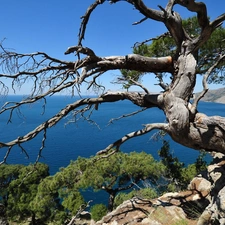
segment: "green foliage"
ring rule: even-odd
[[[198,37],[196,36],[200,35],[201,31],[201,28],[199,26],[198,21],[196,16],[192,17],[190,17],[185,20],[182,21],[183,26],[188,34],[190,34],[188,35],[192,38]]]
[[[169,142],[164,140],[161,148],[158,153],[162,160],[162,162],[166,167],[167,169],[165,175],[168,178],[172,179],[173,182],[176,182],[181,180],[181,171],[184,166],[184,163],[180,162],[178,158],[173,156],[173,155],[174,154],[170,153],[170,149]]]
[[[16,165],[2,165],[0,170],[1,194],[1,201],[6,207],[6,212],[9,219],[16,221],[23,221],[30,217],[32,218],[33,222],[38,221],[42,223],[45,222],[54,221],[54,224],[62,224],[68,216],[75,215],[80,207],[85,202],[76,185],[77,180],[76,178],[79,172],[75,167],[69,166],[53,176],[49,176],[48,166],[44,164],[38,163],[37,164],[28,166]]]
[[[222,26],[213,32],[208,42],[206,43],[200,48],[199,53],[199,63],[201,66],[200,70],[202,74],[211,66],[213,65],[220,55],[225,53],[225,40],[225,30]],[[210,77],[209,82],[212,83],[217,83],[215,84],[223,83],[224,85],[225,79],[225,75],[224,71],[225,67],[225,61],[223,60],[224,61],[220,62]]]
[[[114,208],[115,208],[117,207],[125,201],[130,199],[136,196],[136,190],[133,190],[133,191],[126,193],[127,192],[122,192],[118,193],[118,194],[115,198],[114,204]]]
[[[166,185],[165,191],[169,190],[170,191],[177,191],[181,189],[186,189],[188,185],[193,178],[195,176],[204,170],[205,170],[208,164],[207,163],[204,159],[205,155],[206,155],[205,152],[200,152],[200,153],[194,164],[190,164],[186,168],[183,162],[180,162],[178,158],[174,156],[173,155],[170,151],[170,149],[169,142],[164,140],[161,148],[158,153],[162,160],[162,162],[166,167],[167,169],[165,174],[164,175],[167,180],[165,183]]]
[[[86,166],[83,164],[85,160],[81,160],[77,161],[80,167],[85,168],[82,173],[82,178],[80,181],[80,187],[84,189],[92,188],[96,191],[102,190],[106,191],[109,195],[109,204],[108,206],[109,210],[112,210],[115,196],[121,191],[127,190],[131,188],[141,180],[148,180],[154,184],[158,178],[159,179],[165,168],[162,163],[158,162],[150,155],[144,152],[139,153],[133,152],[127,154],[119,152],[103,160],[92,161],[96,159],[94,157],[86,161]]]
[[[158,195],[157,190],[154,188],[155,189],[151,188],[147,187],[149,188],[144,188],[137,191],[137,196],[142,198],[151,199],[156,198]]]
[[[58,190],[58,186],[56,186],[52,176],[49,176],[44,179],[41,182],[38,187],[38,189],[36,195],[32,201],[31,204],[31,209],[34,213],[35,211],[36,216],[39,220],[47,222],[48,221],[54,221],[56,225],[57,224],[62,224],[63,220],[64,222],[66,217],[66,212],[62,206],[61,204],[61,200],[59,197]]]
[[[76,214],[78,210],[84,203],[84,199],[78,189],[76,188],[73,190],[69,190],[65,188],[65,192],[63,196],[62,194],[63,199],[62,204],[67,211],[71,212],[72,215],[76,215]]]
[[[0,166],[0,197],[1,195],[0,201],[3,205],[7,206],[8,202],[9,190],[9,186],[11,182],[19,177],[20,171],[24,166],[22,165],[16,165],[18,164],[12,165],[6,165],[4,164]]]
[[[225,29],[222,27],[218,27],[212,34],[209,40],[195,53],[195,57],[198,63],[198,67],[197,70],[198,74],[203,74],[213,65],[220,55],[225,53],[225,37]],[[153,40],[149,45],[145,44],[138,46],[134,47],[133,53],[138,54],[144,56],[152,57],[175,56],[177,48],[173,38],[168,34]],[[135,83],[132,80],[140,82],[142,77],[145,73],[127,70],[121,70],[121,80],[125,81],[123,87],[127,89]],[[190,38],[195,38],[200,35],[201,29],[197,21],[197,17],[191,17],[183,21],[183,26],[187,33],[189,34]],[[225,65],[225,61],[222,61],[216,68],[213,73],[210,77],[209,82],[214,83],[225,83],[225,71],[224,73]],[[161,78],[166,75],[162,72],[161,74],[156,75]]]
[[[91,217],[94,221],[98,221],[102,219],[101,218],[107,214],[107,207],[103,204],[97,204],[93,206],[92,206],[90,211],[91,213]]]
[[[106,189],[111,188],[116,188],[123,187],[128,185],[132,182],[137,182],[141,179],[150,179],[153,181],[159,177],[164,167],[161,163],[157,162],[152,156],[144,152],[139,153],[135,152],[132,152],[128,154],[123,153],[119,152],[119,153],[113,155],[103,160],[96,161],[95,163],[90,163],[86,169],[83,174],[82,181],[82,186],[85,188],[91,187],[97,190],[101,190],[104,186]]]
[[[196,172],[197,174],[201,172],[207,168],[208,164],[205,160],[204,157],[206,156],[206,152],[202,150],[197,158],[195,164],[194,164],[196,168]]]
[[[38,188],[38,191],[32,205],[33,209],[36,213],[39,219],[47,221],[54,221],[55,224],[62,224],[65,219],[72,216],[76,214],[81,205],[85,202],[78,188],[77,183],[79,179],[79,171],[76,163],[72,162],[69,166],[65,168],[61,168],[61,171],[57,173],[53,176],[46,177],[40,184]]]
[[[31,217],[35,220],[35,213],[32,209],[31,203],[32,201],[35,197],[37,192],[38,186],[41,180],[49,175],[49,169],[47,165],[39,163],[36,164],[22,167],[19,171],[19,176],[15,179],[10,182],[9,187],[9,192],[7,204],[7,215],[11,218],[17,219],[19,215],[19,219],[22,220],[26,218]]]
[[[144,152],[138,153],[137,152],[125,153],[119,152],[109,157],[99,160],[95,157],[85,158],[80,157],[75,161],[71,161],[70,165],[65,168],[61,168],[61,170],[53,176],[49,176],[48,170],[48,166],[40,163],[33,165],[26,166],[18,165],[2,165],[0,170],[1,194],[1,201],[6,207],[6,213],[11,220],[18,221],[23,221],[31,217],[33,222],[43,223],[53,222],[58,225],[69,219],[74,215],[76,215],[81,206],[85,204],[83,197],[79,189],[88,190],[90,188],[96,191],[103,190],[109,194],[109,203],[108,210],[111,210],[123,202],[134,197],[138,197],[150,199],[155,198],[163,191],[171,190],[174,191],[185,188],[192,178],[201,171],[206,168],[207,164],[204,160],[205,153],[201,152],[195,163],[186,167],[170,151],[169,142],[165,141],[159,153],[162,161],[157,161],[150,155]],[[101,219],[106,212],[106,206],[98,205],[92,208],[92,217],[96,220]],[[161,185],[166,188],[161,189]]]

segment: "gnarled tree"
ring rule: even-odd
[[[71,112],[81,115],[88,110],[96,109],[100,103],[128,100],[142,108],[150,109],[156,107],[164,111],[167,122],[146,124],[142,130],[135,131],[126,135],[99,152],[98,154],[110,152],[109,155],[118,150],[123,143],[130,139],[147,133],[155,129],[163,130],[169,134],[173,140],[185,146],[198,150],[203,149],[209,152],[215,151],[225,153],[225,118],[214,116],[209,117],[197,111],[198,102],[208,90],[207,81],[219,70],[224,70],[225,52],[224,38],[221,42],[221,48],[217,48],[208,55],[199,54],[200,49],[204,46],[216,30],[220,28],[225,18],[225,14],[220,15],[211,22],[208,16],[206,5],[202,2],[197,2],[193,0],[169,0],[165,8],[159,6],[158,10],[150,8],[141,0],[124,0],[133,6],[136,10],[143,15],[144,19],[137,23],[141,23],[147,19],[154,20],[164,24],[168,32],[157,39],[168,35],[173,39],[174,47],[170,55],[160,56],[154,55],[150,56],[135,54],[128,54],[124,56],[113,56],[103,57],[96,55],[94,50],[82,45],[90,16],[98,6],[109,1],[103,0],[96,0],[87,10],[82,18],[77,45],[68,48],[65,54],[75,54],[76,59],[72,61],[61,60],[53,57],[44,52],[37,52],[29,54],[20,54],[6,49],[1,43],[0,63],[2,70],[0,77],[11,79],[13,88],[17,85],[21,86],[28,80],[34,83],[29,97],[17,103],[5,103],[0,112],[10,111],[10,119],[14,110],[22,105],[31,103],[67,89],[78,90],[83,83],[89,83],[88,88],[94,87],[103,88],[97,82],[97,78],[106,72],[112,70],[119,70],[124,71],[121,80],[129,81],[129,85],[137,85],[143,88],[143,92],[107,92],[103,91],[99,97],[93,98],[84,98],[66,106],[54,116],[28,133],[6,143],[1,141],[0,148],[8,148],[3,163],[14,146],[18,145],[24,151],[22,144],[36,137],[39,133],[43,132],[43,140],[39,155],[40,157],[46,137],[46,130],[56,124]],[[160,94],[154,94],[139,82],[139,77],[130,76],[128,71],[137,71],[141,74],[145,73],[154,74],[160,79],[160,86],[164,89]],[[193,35],[185,27],[179,14],[173,10],[175,5],[179,5],[196,14],[196,19],[198,26],[197,32]],[[203,88],[202,93],[194,101],[190,102],[196,82],[196,77],[200,70],[203,75],[202,80]],[[171,74],[171,81],[167,86],[163,82],[163,73]],[[2,90],[8,91],[8,87],[1,80]],[[119,4],[121,0],[110,0],[112,4]],[[200,51],[204,53],[204,48]],[[114,147],[114,151],[110,151]]]
[[[32,103],[38,100],[70,88],[73,90],[78,89],[82,83],[88,82],[90,87],[102,87],[96,81],[97,77],[110,70],[128,70],[154,74],[167,73],[171,74],[172,79],[170,85],[161,85],[165,91],[159,94],[153,94],[136,79],[128,76],[122,76],[133,85],[138,85],[142,87],[144,92],[103,92],[99,97],[80,100],[68,105],[53,117],[25,135],[6,143],[1,142],[0,146],[8,148],[7,155],[13,146],[19,145],[32,139],[38,134],[43,131],[45,135],[46,130],[54,125],[69,113],[75,110],[77,114],[98,106],[98,104],[106,102],[114,102],[126,99],[143,108],[149,108],[156,107],[164,111],[167,121],[166,123],[162,123],[146,124],[142,130],[136,131],[125,136],[98,153],[106,152],[115,146],[117,150],[120,145],[129,139],[149,132],[154,129],[165,130],[176,142],[194,149],[204,149],[207,151],[225,152],[225,143],[224,139],[225,119],[217,116],[209,117],[197,111],[197,104],[207,91],[207,80],[216,69],[224,70],[224,48],[217,49],[209,55],[205,55],[203,59],[196,59],[199,50],[209,39],[215,30],[220,28],[225,17],[225,14],[219,15],[214,21],[209,21],[205,4],[201,2],[177,0],[169,0],[165,8],[159,6],[159,10],[151,9],[141,1],[127,0],[126,2],[133,5],[146,19],[151,19],[165,24],[166,27],[175,44],[175,50],[172,51],[173,55],[169,55],[158,57],[151,57],[135,54],[130,54],[123,56],[113,56],[105,57],[97,56],[93,50],[82,45],[87,25],[91,14],[97,6],[106,2],[98,0],[89,7],[82,18],[77,46],[73,46],[68,48],[65,54],[75,53],[77,58],[75,61],[67,61],[54,58],[43,52],[37,52],[29,54],[21,54],[7,50],[1,43],[1,63],[2,71],[0,77],[11,79],[12,83],[12,89],[16,85],[22,86],[28,80],[33,83],[32,92],[28,98],[16,103],[5,103],[0,112],[10,111],[10,116],[15,109],[24,104]],[[183,24],[180,15],[172,10],[176,4],[178,4],[197,14],[198,32],[193,35],[188,33]],[[203,86],[203,90],[200,96],[190,103],[190,99],[193,94],[197,73],[204,67]],[[9,90],[2,80],[2,90]],[[118,3],[118,0],[113,0],[109,3]],[[82,109],[78,109],[81,105]],[[45,139],[44,134],[43,144]]]

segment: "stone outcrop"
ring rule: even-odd
[[[160,202],[156,201],[157,202],[137,198],[133,198],[133,199],[126,201],[121,205],[114,211],[110,213],[106,216],[100,221],[95,224],[98,225],[108,225],[131,224],[133,225],[138,224],[150,224],[154,225],[167,224],[172,224],[177,221],[181,221],[186,219],[186,215],[184,211],[180,207],[173,205],[163,205],[165,202],[161,204]]]
[[[205,225],[209,224],[214,225],[215,224],[225,225],[225,156],[219,153],[215,153],[213,162],[206,171],[194,178],[191,182],[186,191],[174,193],[167,193],[160,197],[152,200],[142,199],[136,197],[123,203],[112,212],[103,217],[102,220],[97,222],[96,225],[120,225],[124,224],[131,225],[135,224],[162,225],[184,224],[193,225]]]
[[[208,165],[206,176],[202,179],[205,179],[210,182],[210,186],[209,187],[210,191],[207,197],[209,201],[209,203],[200,217],[198,223],[198,225],[212,224],[217,224],[224,225],[225,223],[225,157],[223,154],[217,153],[214,157],[214,161],[209,167]]]

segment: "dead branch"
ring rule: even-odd
[[[189,11],[196,12],[197,14],[199,26],[203,29],[209,25],[209,22],[207,12],[206,5],[202,2],[197,2],[194,0],[185,1],[181,0],[177,0],[176,2],[182,6],[186,7]]]
[[[92,12],[94,11],[97,6],[104,3],[106,1],[104,0],[96,0],[87,10],[84,16],[81,17],[82,19],[78,36],[79,37],[78,42],[78,46],[82,46],[82,40],[84,39],[86,28],[87,25]]]
[[[137,22],[134,22],[133,25],[137,25],[143,22],[149,18],[145,17],[144,18]]]
[[[73,216],[69,222],[69,223],[66,224],[68,225],[74,225],[75,222],[78,217],[79,219],[79,217],[84,210],[89,207],[91,202],[93,201],[91,200],[86,203],[80,206],[80,207],[77,212],[75,216]]]
[[[167,32],[155,38],[151,38],[143,41],[141,42],[136,42],[133,47],[134,48],[140,47],[141,46],[148,42],[161,39],[162,38],[170,36],[171,35]]]
[[[202,99],[207,92],[208,91],[208,87],[207,83],[208,79],[212,73],[221,61],[224,60],[225,56],[225,55],[220,55],[216,62],[210,67],[203,77],[202,81],[203,89],[201,93],[195,98],[191,107],[191,110],[189,110],[193,113],[191,114],[195,114],[197,109],[198,102]]]
[[[163,130],[167,132],[169,129],[168,124],[164,123],[154,123],[152,124],[147,124],[143,129],[127,134],[120,139],[113,143],[109,145],[104,149],[98,152],[97,155],[106,154],[110,151],[115,148],[114,152],[115,151],[119,151],[119,147],[124,143],[130,139],[146,134],[155,129],[158,129]]]
[[[124,118],[130,117],[137,114],[146,110],[148,108],[143,108],[139,110],[128,114],[125,114],[117,118],[114,118],[110,119],[109,124],[108,122],[108,126],[113,123],[113,122],[121,119]]]
[[[21,144],[35,138],[36,136],[42,132],[43,132],[43,136],[41,148],[39,149],[39,153],[37,157],[37,161],[42,155],[42,150],[44,149],[45,145],[46,136],[47,130],[55,125],[63,118],[67,116],[70,112],[74,112],[74,117],[79,114],[80,115],[85,117],[88,121],[93,123],[93,122],[90,118],[91,113],[88,117],[84,116],[84,113],[90,109],[92,105],[93,107],[97,104],[103,103],[106,102],[113,102],[126,99],[131,101],[137,105],[144,107],[148,106],[149,108],[149,103],[144,101],[143,98],[144,95],[141,95],[137,93],[121,92],[108,92],[101,96],[96,98],[88,98],[79,100],[71,104],[69,104],[57,114],[38,126],[33,130],[23,136],[21,136],[11,141],[6,143],[2,142],[0,142],[0,148],[6,147],[8,150],[4,158],[3,162],[5,162],[13,146],[18,145],[24,153],[28,156],[28,155],[25,150],[22,146]],[[16,108],[16,104],[12,107]],[[78,108],[82,106],[84,106],[84,108]],[[14,110],[14,108],[11,109]]]
[[[0,142],[0,147],[6,147],[7,151],[3,161],[5,162],[13,146],[18,145],[26,155],[26,151],[23,147],[22,144],[36,137],[38,134],[43,133],[43,137],[37,160],[42,156],[42,151],[45,146],[46,135],[47,130],[56,124],[63,118],[71,113],[74,117],[76,122],[78,115],[90,122],[93,123],[90,117],[94,109],[98,109],[98,104],[106,102],[114,102],[126,99],[139,106],[146,108],[157,107],[164,111],[169,123],[162,123],[148,124],[142,129],[126,135],[103,150],[98,154],[107,153],[104,158],[116,152],[123,143],[130,139],[147,133],[154,129],[160,129],[166,132],[176,141],[184,145],[198,149],[205,148],[210,150],[216,146],[221,152],[225,151],[224,138],[225,132],[222,118],[212,118],[211,122],[206,119],[200,119],[195,115],[198,102],[207,90],[207,81],[212,71],[225,57],[221,55],[220,61],[208,70],[203,79],[203,91],[199,98],[194,102],[191,110],[187,107],[196,81],[196,67],[197,63],[194,54],[199,48],[203,44],[208,40],[212,33],[225,19],[225,14],[220,16],[210,23],[208,17],[205,4],[201,2],[178,0],[169,0],[165,8],[158,6],[159,10],[151,9],[141,0],[124,0],[128,3],[132,5],[142,14],[144,18],[135,24],[140,23],[149,18],[163,23],[168,30],[169,35],[175,40],[177,50],[175,56],[155,57],[148,57],[135,54],[128,54],[125,56],[113,56],[103,57],[97,56],[93,50],[87,47],[83,47],[82,44],[90,17],[96,8],[106,0],[96,0],[87,10],[82,18],[78,36],[78,46],[73,46],[68,48],[65,54],[75,53],[77,59],[72,62],[60,60],[50,56],[43,52],[37,52],[29,54],[19,54],[4,48],[0,42],[0,56],[1,60],[0,65],[1,69],[0,78],[9,78],[12,83],[12,89],[16,84],[20,87],[30,80],[33,84],[30,97],[18,103],[6,103],[0,111],[0,114],[6,111],[10,111],[10,122],[12,113],[22,105],[38,101],[52,95],[65,89],[79,90],[81,84],[88,82],[89,87],[102,87],[96,82],[96,78],[108,71],[122,69],[133,70],[145,73],[155,73],[159,80],[159,84],[165,91],[157,95],[151,95],[145,86],[132,79],[130,81],[143,89],[146,93],[130,92],[111,92],[103,93],[100,97],[83,99],[77,101],[68,105],[51,118],[38,126],[35,129],[24,135],[6,143]],[[190,36],[184,31],[180,15],[173,10],[174,4],[179,4],[196,13],[198,17],[198,22],[201,28],[201,32],[199,36],[194,38]],[[170,85],[166,86],[159,74],[164,72],[170,73],[173,78]],[[86,117],[84,113],[90,110],[90,114]],[[121,0],[111,0],[111,3],[116,3]],[[206,134],[206,130],[209,138],[201,138]],[[190,111],[194,110],[192,117],[190,117]],[[113,148],[116,148],[112,152],[108,152]],[[150,40],[146,40],[140,44],[145,43]],[[7,90],[3,83],[0,83]],[[162,39],[163,35],[158,37]]]

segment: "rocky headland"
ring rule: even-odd
[[[220,88],[218,89],[212,90],[208,90],[208,91],[205,95],[201,100],[201,101],[210,102],[222,103],[225,104],[225,88]],[[195,96],[196,97],[201,93],[196,93]]]

